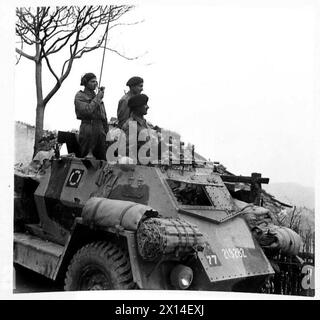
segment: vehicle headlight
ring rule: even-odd
[[[191,285],[193,278],[193,272],[191,268],[187,266],[180,264],[175,266],[172,270],[170,274],[170,280],[172,285],[176,288],[181,290],[182,289],[186,289]]]

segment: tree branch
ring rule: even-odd
[[[49,70],[55,78],[58,83],[60,83],[60,81],[58,77],[52,68],[49,60],[46,54],[44,53],[43,55],[46,61],[47,65],[49,69]]]
[[[21,50],[17,48],[16,47],[15,51],[22,56],[26,58],[31,60],[36,61],[36,57],[34,56],[30,56],[32,55],[27,54]]]
[[[57,82],[55,86],[53,88],[47,95],[44,99],[43,102],[44,100],[44,104],[46,107],[46,105],[49,101],[59,89],[61,86],[62,81],[58,81],[60,82]]]
[[[115,27],[124,26],[131,26],[139,24],[144,22],[146,20],[140,20],[142,21],[138,21],[130,23],[117,23],[112,25],[109,29],[111,29]]]
[[[18,55],[19,53],[19,57],[17,58],[16,65],[20,62],[22,56],[19,52]],[[23,49],[23,44],[24,44],[22,40],[21,42],[21,46],[20,50],[22,53]]]
[[[79,7],[73,6],[69,7],[65,6],[64,7],[18,8],[16,12],[18,19],[16,26],[16,33],[22,40],[22,42],[31,45],[36,45],[37,54],[33,56],[17,48],[16,52],[22,56],[31,60],[41,62],[44,58],[49,71],[55,79],[56,83],[43,100],[45,106],[53,96],[59,89],[66,78],[70,74],[74,60],[81,58],[84,54],[97,49],[103,46],[103,42],[106,38],[106,32],[102,33],[102,37],[91,44],[89,41],[93,35],[98,33],[105,24],[117,21],[122,15],[131,10],[134,6],[87,6]],[[60,77],[54,70],[50,60],[49,56],[62,50],[70,42],[69,51],[69,57],[63,64]],[[128,60],[133,60],[139,57],[128,57],[116,50],[108,47],[106,49]],[[117,23],[109,28],[124,25],[134,25],[140,22],[133,23]]]
[[[140,58],[142,56],[128,57],[126,56],[115,49],[109,48],[107,46],[106,50],[110,51],[114,53],[115,53],[121,57],[126,59],[129,60],[135,60]]]

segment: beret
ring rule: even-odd
[[[96,78],[96,75],[92,73],[87,73],[81,77],[81,81],[80,85],[86,85],[88,82],[89,81],[93,78]]]
[[[147,95],[143,94],[138,94],[133,96],[128,100],[128,107],[131,109],[133,109],[140,106],[146,105],[149,99]]]
[[[133,77],[132,77],[127,81],[126,85],[130,87],[133,86],[139,85],[139,84],[143,83],[143,79],[141,77],[135,76]]]

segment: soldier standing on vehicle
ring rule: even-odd
[[[120,100],[118,104],[117,115],[119,128],[123,128],[122,127],[126,121],[130,116],[130,111],[128,107],[128,103],[129,99],[133,96],[141,93],[143,89],[143,79],[140,77],[135,76],[129,79],[126,84],[129,88],[130,89]]]
[[[140,131],[144,129],[151,129],[150,125],[149,125],[144,117],[147,113],[149,107],[147,103],[149,99],[147,95],[143,94],[137,94],[129,99],[128,103],[128,107],[130,116],[126,121],[122,127],[122,130],[126,133],[128,130],[130,121],[135,121],[137,125],[137,129],[138,133],[138,135]]]
[[[106,160],[106,135],[108,131],[108,123],[104,104],[102,100],[104,96],[104,87],[99,88],[98,93],[95,92],[98,85],[96,76],[92,73],[86,73],[81,79],[80,85],[84,85],[84,90],[77,93],[74,100],[77,119],[81,120],[81,123],[79,133],[79,141],[81,153],[81,157],[85,157],[90,158],[94,157],[101,160]]]
[[[149,125],[144,117],[147,113],[149,107],[147,103],[149,99],[147,95],[143,94],[137,94],[130,98],[128,102],[128,107],[130,111],[130,116],[127,120],[122,127],[123,132],[126,138],[126,154],[136,154],[133,152],[129,152],[130,149],[139,151],[140,147],[145,144],[145,142],[150,140],[153,135],[153,130],[151,125]],[[140,132],[147,129],[145,139],[141,137]],[[139,140],[139,134],[141,139],[143,140]]]

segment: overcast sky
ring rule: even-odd
[[[147,5],[145,0],[125,18],[131,22],[145,20],[136,26],[123,27],[114,33],[110,32],[110,46],[119,50],[129,56],[141,56],[139,60],[128,61],[110,52],[106,53],[102,84],[106,86],[105,101],[108,117],[116,116],[117,103],[127,88],[124,83],[134,74],[145,78],[144,92],[150,97],[148,120],[154,124],[179,132],[184,141],[195,144],[197,152],[214,161],[219,161],[235,174],[249,175],[253,172],[260,172],[272,182],[295,182],[308,186],[314,185],[315,157],[314,147],[316,61],[315,56],[316,34],[315,11],[311,1],[282,2],[277,6],[275,1],[267,6],[265,1],[257,2],[215,2],[201,1],[193,4],[157,5],[153,2]],[[47,106],[45,114],[45,129],[68,130],[79,127],[79,122],[75,117],[73,100],[76,92],[80,89],[80,76],[86,72],[94,72],[99,76],[103,51],[97,51],[76,61],[69,77]],[[15,68],[15,119],[34,124],[35,120],[35,106],[34,63],[23,58]],[[50,86],[48,75],[44,74],[44,94]]]

